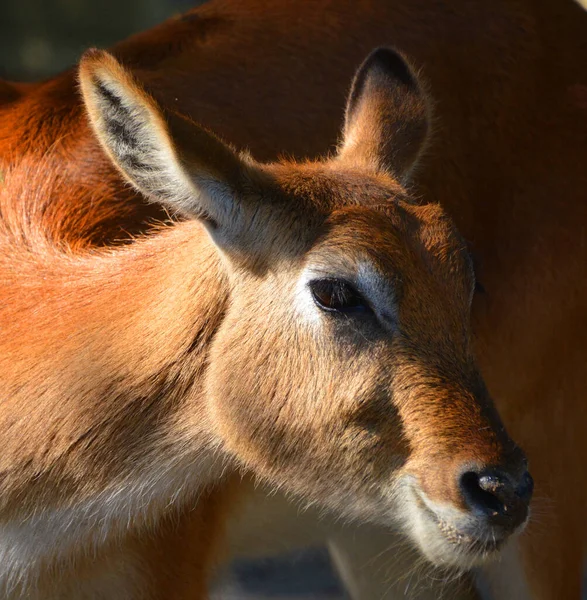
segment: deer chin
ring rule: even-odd
[[[499,528],[486,525],[477,517],[455,507],[430,501],[415,482],[411,481],[408,485],[408,499],[405,506],[408,517],[406,521],[406,529],[408,536],[431,563],[439,567],[466,570],[498,559],[503,548],[512,537],[511,533],[505,532]],[[525,523],[513,534],[517,535],[524,528]]]

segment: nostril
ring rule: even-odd
[[[502,514],[504,507],[502,500],[494,493],[495,487],[490,476],[468,471],[461,476],[460,484],[462,493],[469,507],[475,511],[479,512],[492,517],[495,513]]]
[[[510,528],[515,528],[526,520],[528,512],[528,505],[533,491],[533,481],[529,473],[525,472],[517,484],[505,474],[497,470],[491,469],[486,469],[480,472],[470,471],[461,474],[460,485],[462,495],[472,512],[484,517],[494,524],[498,524]]]

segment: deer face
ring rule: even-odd
[[[424,98],[404,61],[390,50],[378,50],[360,67],[350,96],[343,140],[337,156],[321,163],[261,165],[239,154],[193,123],[163,111],[109,55],[93,52],[82,62],[81,83],[90,118],[100,140],[122,173],[146,195],[186,215],[203,220],[224,261],[231,289],[229,309],[211,345],[206,376],[207,406],[214,433],[225,451],[261,477],[309,502],[317,502],[347,516],[398,526],[437,564],[469,566],[496,552],[501,544],[526,521],[532,485],[523,454],[506,434],[477,370],[471,349],[470,310],[475,278],[464,242],[438,204],[414,205],[400,182],[406,181],[425,141],[428,123]]]

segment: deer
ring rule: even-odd
[[[241,149],[246,147],[260,160],[271,161],[284,152],[299,158],[321,156],[336,143],[352,72],[374,46],[392,45],[408,57],[426,87],[432,130],[425,153],[409,178],[413,196],[438,200],[464,236],[473,255],[478,283],[472,309],[475,353],[482,372],[508,430],[528,454],[536,484],[533,517],[526,530],[503,550],[501,563],[479,568],[480,585],[496,598],[577,598],[581,594],[585,532],[582,515],[587,499],[587,489],[575,475],[583,470],[587,419],[581,401],[586,384],[584,308],[587,298],[584,282],[585,248],[585,155],[587,83],[585,77],[587,13],[572,0],[502,0],[493,3],[456,0],[449,5],[397,0],[316,0],[300,2],[211,0],[202,6],[115,45],[110,51],[137,75],[158,101],[193,117]],[[36,215],[38,226],[58,245],[76,253],[128,243],[168,221],[169,213],[123,182],[87,124],[74,68],[30,87],[7,83],[0,91],[0,170],[16,169],[27,182],[22,191],[4,193],[7,202]],[[388,529],[369,527],[323,529],[309,516],[304,535],[334,535],[335,556],[356,599],[402,595],[404,586],[394,587],[386,568],[401,552],[384,552],[391,544]],[[264,533],[268,537],[300,537],[300,515],[284,502],[276,510],[257,494],[245,513],[245,522],[231,520],[228,535],[240,551],[260,537],[258,504],[276,516]],[[437,598],[441,592],[433,588],[426,597]]]
[[[398,53],[383,47],[369,56],[356,75],[349,98],[342,141],[336,154],[321,161],[261,163],[234,149],[194,121],[155,100],[132,73],[106,51],[89,51],[80,62],[80,84],[89,120],[103,148],[125,179],[149,198],[181,216],[176,223],[126,246],[76,253],[47,239],[36,223],[3,202],[2,240],[1,369],[2,492],[0,496],[0,588],[5,598],[204,598],[207,572],[238,486],[234,483],[243,468],[269,484],[349,518],[400,528],[432,563],[465,569],[493,558],[527,522],[533,485],[524,453],[507,434],[476,365],[471,343],[470,314],[475,282],[472,262],[464,240],[438,203],[415,202],[406,184],[426,142],[429,121],[427,101],[409,67]],[[18,172],[8,173],[1,193],[14,193]]]

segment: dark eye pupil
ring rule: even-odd
[[[314,300],[319,307],[329,311],[348,312],[368,309],[367,305],[363,297],[347,282],[343,280],[333,279],[313,280],[310,285]]]

